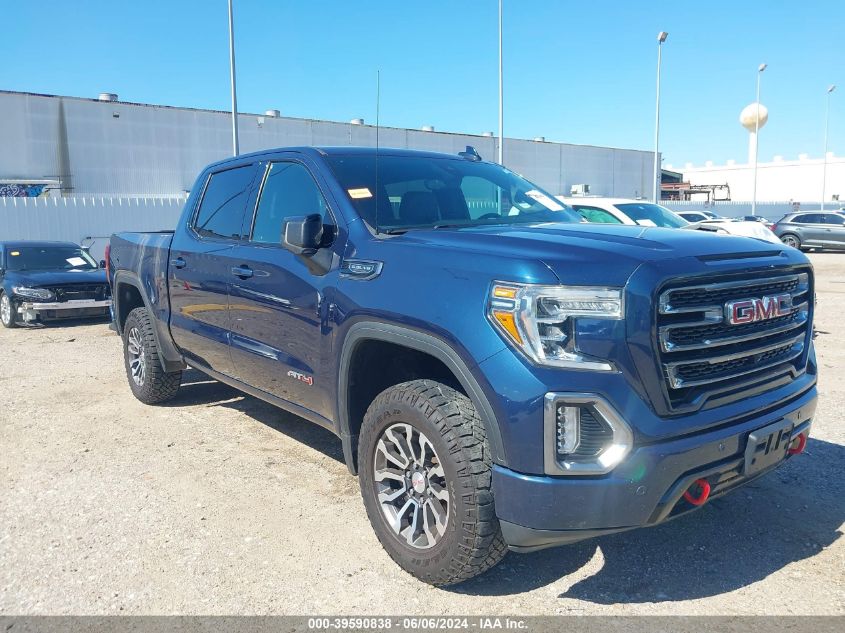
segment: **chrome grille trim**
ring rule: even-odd
[[[682,410],[722,393],[730,392],[735,395],[745,388],[786,372],[795,377],[807,371],[803,361],[809,344],[812,307],[811,272],[793,271],[770,271],[740,280],[701,282],[677,280],[658,292],[654,346],[670,410]],[[791,295],[793,305],[786,314],[748,323],[730,324],[725,307],[737,301],[754,300],[783,294]]]
[[[803,353],[805,335],[803,331],[800,335],[761,347],[722,356],[668,363],[664,364],[670,384],[673,388],[677,389],[714,383],[734,379],[769,367],[778,365]],[[686,379],[677,375],[680,369],[694,365],[705,364],[715,365],[734,360],[746,360],[781,348],[790,348],[788,355],[780,356],[775,362],[762,365],[756,364],[751,368],[725,374],[715,378],[709,377],[705,379],[694,380]]]
[[[722,312],[724,308],[723,304],[700,305],[677,307],[671,306],[671,297],[672,293],[694,291],[698,290],[709,293],[746,287],[751,288],[769,283],[788,283],[797,282],[797,288],[789,293],[794,297],[806,292],[809,286],[809,276],[807,272],[791,275],[785,275],[781,277],[771,277],[763,279],[757,279],[726,282],[720,282],[690,286],[684,286],[667,290],[661,293],[659,299],[659,314],[679,314],[692,312],[713,311]]]
[[[662,352],[676,352],[703,349],[711,347],[741,343],[786,332],[806,325],[809,315],[807,302],[795,306],[790,316],[794,318],[784,325],[743,335],[705,339],[701,343],[685,344],[679,344],[671,342],[670,337],[672,331],[717,324],[725,321],[721,314],[715,317],[695,322],[668,325],[659,327],[660,344]]]

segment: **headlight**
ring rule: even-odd
[[[16,286],[12,288],[14,294],[23,297],[46,300],[52,299],[54,297],[53,292],[45,288],[34,288],[22,286]]]
[[[618,288],[561,286],[541,286],[506,284],[494,284],[488,306],[488,316],[505,338],[524,352],[530,359],[539,364],[560,367],[606,371],[613,370],[611,363],[580,354],[575,345],[575,320],[580,317],[618,320],[624,318],[622,290]]]

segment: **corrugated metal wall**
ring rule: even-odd
[[[113,232],[170,230],[174,229],[184,204],[184,198],[128,198],[116,197],[8,198],[0,197],[0,240],[50,240],[71,241],[91,246],[91,252],[97,259],[101,258],[109,237]]]
[[[0,91],[0,179],[61,179],[66,195],[158,196],[179,194],[190,189],[197,174],[206,164],[229,156],[231,149],[231,117],[225,112],[155,106]],[[651,197],[652,152],[506,139],[504,147],[505,165],[553,193],[568,193],[572,184],[589,183],[593,194],[624,197]],[[275,147],[303,145],[375,145],[375,127],[343,123],[242,114],[238,117],[242,152]],[[380,145],[455,153],[472,144],[485,159],[496,159],[498,139],[480,136],[388,128],[379,129]]]

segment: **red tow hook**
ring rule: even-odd
[[[794,455],[799,454],[803,452],[806,446],[807,440],[807,435],[803,433],[794,438],[793,443],[797,442],[797,446],[790,446],[787,451],[787,455]]]
[[[705,479],[701,478],[696,480],[684,494],[683,497],[691,504],[695,506],[700,506],[704,504],[709,497],[711,489],[709,482]],[[699,486],[699,492],[696,497],[692,492],[694,486]]]

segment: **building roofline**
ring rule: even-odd
[[[223,110],[128,101],[102,101],[96,98],[61,95],[24,91],[0,90],[0,95],[13,95],[90,102],[106,105],[118,105],[179,110],[183,111],[204,112],[216,114],[231,115],[231,110]],[[504,136],[506,141],[522,141],[548,145],[603,149],[653,154],[651,150],[606,146],[591,144],[580,144],[547,140],[537,141],[527,138],[521,138]],[[457,132],[437,130],[429,132],[413,128],[380,125],[379,129],[416,132],[426,134],[442,134],[454,136],[469,136],[484,139],[490,138],[495,141],[499,137],[467,132]],[[254,113],[239,111],[238,116],[258,117],[344,125],[353,125],[347,121],[337,121],[325,119],[286,116],[270,117],[263,113]],[[362,123],[357,127],[376,129],[374,124]]]

